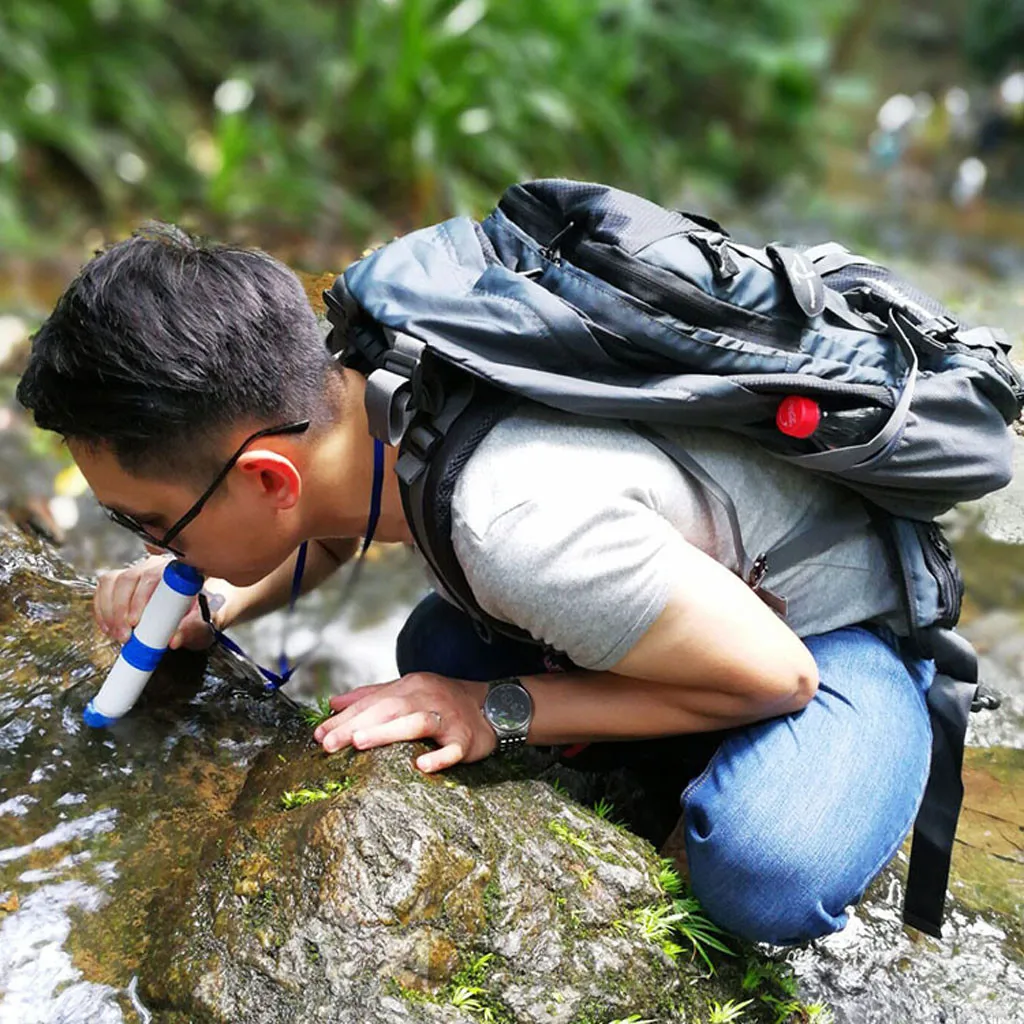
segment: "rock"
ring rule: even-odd
[[[809,1001],[824,1000],[833,1010],[838,1024],[893,1024],[897,1022],[944,1021],[950,1024],[1010,1024],[1021,1020],[1024,995],[1024,799],[1024,751],[998,749],[967,752],[965,772],[966,795],[954,855],[951,887],[957,898],[949,908],[942,941],[899,927],[907,849],[876,881],[844,931],[784,956],[797,973],[800,994]]]
[[[946,939],[925,939],[900,925],[902,862],[886,870],[843,933],[796,951],[758,950],[727,939],[736,957],[709,952],[718,972],[711,979],[682,933],[703,927],[698,907],[668,898],[654,849],[547,785],[543,760],[486,761],[427,778],[412,767],[419,744],[324,757],[291,707],[232,658],[181,653],[167,657],[134,711],[109,732],[87,730],[80,714],[117,652],[91,623],[91,589],[45,547],[0,523],[0,1021],[114,1022],[149,1018],[156,1024],[406,1021],[603,1023],[615,1020],[697,1021],[748,1000],[744,1021],[811,1020],[814,1001],[830,1002],[840,1023],[943,1019],[964,1024],[1009,1020],[1022,1000],[1020,754],[999,749],[971,752]],[[583,779],[590,800],[596,780]]]
[[[91,622],[91,589],[50,551],[0,518],[0,963],[0,1021],[116,1021],[133,1018],[132,1000],[141,998],[159,1024],[282,1021],[446,1020],[535,1021],[605,1021],[635,1014],[675,1020],[736,988],[726,974],[694,987],[699,972],[689,956],[668,955],[671,928],[657,921],[674,907],[659,883],[660,864],[654,849],[531,776],[525,765],[493,760],[427,778],[412,767],[413,744],[325,758],[292,708],[229,657],[177,653],[165,658],[136,708],[110,731],[88,730],[80,713],[117,653]]]
[[[182,899],[174,898],[148,965],[145,995],[153,1005],[172,1005],[203,1021],[256,1021],[473,1020],[472,1014],[455,1014],[456,993],[472,973],[476,1001],[500,1019],[527,1022],[577,1019],[585,1006],[605,1016],[663,1015],[685,996],[684,975],[630,921],[630,910],[666,902],[657,882],[658,862],[650,846],[567,801],[543,781],[510,778],[508,766],[491,761],[427,778],[414,768],[412,758],[424,748],[405,744],[361,754],[325,757],[309,748],[262,754],[235,805],[231,830],[209,843],[196,883]],[[283,793],[345,779],[346,789],[302,808],[282,810]]]

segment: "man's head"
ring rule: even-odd
[[[231,474],[207,503],[210,511],[229,490],[249,483],[280,492],[275,500],[295,503],[297,481],[289,479],[289,458],[328,425],[336,409],[341,382],[302,287],[291,271],[264,253],[200,243],[176,228],[156,224],[103,251],[82,268],[34,339],[30,360],[18,389],[19,401],[34,412],[37,425],[62,434],[101,502],[137,516],[159,536],[201,495],[243,438],[257,431],[308,420],[311,428],[303,434],[270,434],[238,461],[241,478]],[[191,558],[190,540],[199,531],[185,530],[181,546]]]

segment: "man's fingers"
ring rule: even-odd
[[[113,582],[113,573],[101,573],[98,579],[97,586],[93,601],[93,614],[99,628],[105,632],[109,632],[109,621]]]
[[[193,650],[204,650],[213,644],[215,638],[213,633],[199,612],[197,603],[186,615],[169,643],[170,649],[183,648]]]
[[[384,684],[371,684],[354,688],[346,693],[333,696],[329,700],[329,705],[334,712],[341,712],[357,701],[369,694],[380,689]]]
[[[415,763],[417,768],[427,774],[448,768],[462,761],[465,756],[465,746],[456,740],[436,750],[426,753],[417,758]]]
[[[332,752],[351,744],[353,732],[359,729],[377,725],[408,714],[410,710],[408,700],[403,697],[389,697],[370,702],[364,707],[357,703],[352,705],[344,711],[320,724],[314,732],[314,738],[321,742],[326,751]]]
[[[146,606],[159,582],[160,577],[155,574],[145,574],[139,578],[130,597],[126,612],[126,624],[133,629],[138,623]]]
[[[359,750],[403,741],[434,737],[440,731],[441,719],[435,712],[417,711],[380,724],[354,724],[351,743]]]

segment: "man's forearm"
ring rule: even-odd
[[[208,581],[207,588],[212,594],[222,593],[225,599],[223,606],[213,616],[220,628],[225,629],[232,625],[251,620],[284,606],[289,600],[296,558],[292,557],[259,582],[248,587],[237,588],[217,579]],[[353,555],[357,544],[356,540],[341,539],[327,542],[315,541],[310,543],[300,592],[305,593],[315,588]]]
[[[633,678],[610,672],[582,672],[524,677],[522,681],[534,698],[535,714],[528,738],[530,744],[543,745],[605,740],[646,738],[717,730],[739,726],[799,710],[805,702],[793,695],[755,700],[731,694]]]

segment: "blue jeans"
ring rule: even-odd
[[[931,731],[925,696],[934,675],[934,662],[901,654],[898,639],[883,628],[849,627],[804,639],[819,668],[819,690],[810,704],[797,713],[710,735],[593,744],[571,765],[596,759],[649,758],[652,779],[666,779],[683,810],[691,887],[712,920],[748,940],[784,945],[806,941],[842,929],[847,922],[846,907],[857,902],[872,879],[894,855],[913,824],[923,793],[930,763]],[[398,639],[397,661],[400,672],[431,671],[456,678],[481,680],[549,671],[538,648],[498,636],[491,645],[479,639],[468,617],[433,594],[415,608]],[[693,779],[693,752],[703,749],[703,767]]]

